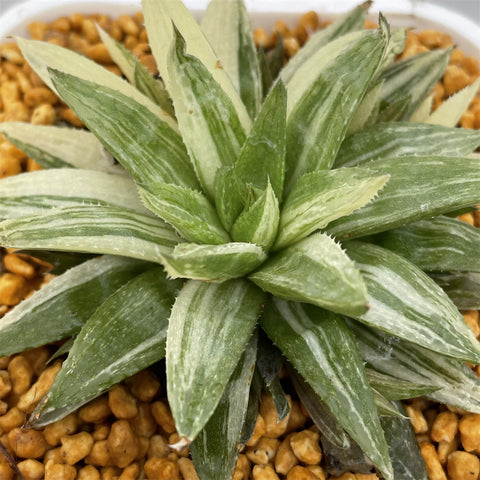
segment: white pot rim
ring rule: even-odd
[[[424,29],[435,29],[451,35],[454,41],[466,54],[480,57],[480,25],[461,15],[446,8],[415,0],[376,0],[371,7],[371,18],[375,19],[379,11],[383,12],[393,26],[399,26]],[[77,11],[108,14],[114,16],[124,13],[130,14],[141,9],[141,0],[60,0],[28,0],[10,8],[0,18],[0,43],[6,41],[8,36],[16,35],[23,36],[28,35],[27,26],[32,20],[49,21],[64,15],[69,15]],[[362,0],[245,0],[248,10],[252,13],[254,28],[261,25],[269,28],[277,18],[294,23],[303,12],[313,10],[320,14],[322,19],[329,19],[358,5]],[[185,4],[200,17],[209,0],[184,0]]]

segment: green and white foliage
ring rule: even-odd
[[[452,127],[473,93],[473,86],[448,102],[445,121],[430,112],[430,90],[446,68],[449,52],[439,50],[396,63],[392,60],[403,47],[405,30],[392,30],[381,15],[378,30],[361,30],[370,1],[337,19],[332,25],[313,36],[276,78],[271,78],[281,65],[277,58],[275,68],[256,52],[248,13],[242,0],[213,0],[200,26],[180,0],[143,0],[145,23],[162,80],[150,76],[136,58],[102,31],[101,36],[127,79],[121,79],[86,59],[53,45],[19,39],[19,45],[32,67],[76,113],[90,131],[3,123],[0,132],[41,163],[45,170],[0,180],[0,246],[38,252],[39,258],[51,258],[52,252],[62,252],[56,265],[59,277],[4,317],[0,326],[0,356],[64,339],[71,351],[51,389],[32,416],[32,424],[43,425],[60,418],[133,373],[165,357],[169,400],[181,440],[178,446],[190,444],[200,480],[228,480],[255,420],[261,382],[273,393],[281,416],[288,411],[278,373],[283,356],[289,367],[294,385],[318,426],[330,467],[348,455],[390,480],[405,472],[423,471],[418,451],[400,458],[402,445],[415,449],[408,426],[392,401],[421,395],[479,413],[479,381],[462,362],[480,363],[480,348],[457,308],[480,308],[480,233],[452,218],[451,213],[480,203],[480,161],[470,154],[480,145],[480,134]],[[277,366],[273,374],[264,369],[269,364]]]

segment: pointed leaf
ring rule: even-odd
[[[63,99],[86,125],[134,178],[141,183],[151,183],[161,181],[193,188],[199,186],[180,135],[165,122],[159,119],[141,104],[117,91],[61,72],[50,70],[52,80]]]
[[[204,427],[217,406],[253,331],[264,297],[261,291],[245,280],[234,280],[218,284],[194,281],[187,282],[176,299],[169,322],[167,341],[167,386],[171,408],[179,435],[192,441]]]
[[[426,97],[420,104],[411,116],[410,115],[409,121],[419,123],[424,123],[430,115],[433,107],[433,102],[434,96],[432,93]],[[449,124],[445,126],[450,126]]]
[[[230,231],[235,221],[244,208],[244,199],[242,194],[243,188],[233,167],[234,166],[225,166],[217,169],[214,182],[215,199],[215,204],[218,215],[225,229]]]
[[[372,392],[377,410],[380,417],[385,416],[397,417],[401,418],[405,417],[395,407],[392,403],[379,392],[372,387]]]
[[[54,126],[36,125],[20,122],[2,122],[0,126],[0,131],[15,145],[44,168],[80,168],[112,173],[125,173],[121,166],[115,165],[112,157],[93,134],[84,130]]]
[[[278,201],[272,188],[268,182],[267,188],[254,204],[240,215],[233,226],[232,231],[232,236],[235,241],[253,243],[261,247],[267,252],[274,242],[277,235],[280,213]]]
[[[242,430],[242,435],[240,439],[240,445],[245,445],[251,438],[254,432],[258,416],[260,402],[263,385],[262,379],[257,369],[254,369],[253,376],[250,388],[249,399],[248,405]]]
[[[282,299],[306,302],[348,315],[360,314],[366,311],[366,289],[359,271],[339,246],[329,236],[317,233],[275,254],[255,272],[248,277],[263,289]]]
[[[262,98],[262,86],[260,76],[260,72],[250,19],[243,0],[234,0],[227,2],[220,0],[212,0],[208,5],[201,23],[201,28],[214,50],[227,74],[236,88],[252,119],[256,117]]]
[[[354,334],[364,360],[377,371],[399,379],[425,385],[439,387],[436,391],[425,396],[438,402],[454,406],[471,412],[480,413],[480,381],[473,371],[462,361],[449,358],[434,352],[353,321],[349,321],[348,323]]]
[[[270,338],[282,351],[297,370],[326,404],[338,422],[352,437],[387,479],[393,479],[388,452],[371,391],[366,376],[363,363],[353,337],[342,317],[309,305],[287,302],[273,298],[267,305],[260,321],[262,327]]]
[[[108,298],[86,323],[78,335],[70,352],[45,399],[40,403],[32,415],[34,426],[43,426],[64,417],[84,404],[108,390],[113,385],[149,366],[165,356],[168,320],[173,302],[181,283],[167,280],[160,267],[143,273],[127,283]],[[106,348],[113,344],[115,348]]]
[[[285,54],[282,36],[277,31],[277,41],[275,46],[267,52],[260,46],[258,53],[258,60],[261,72],[262,82],[263,98],[265,98],[270,91],[272,86],[282,70],[284,66],[284,58]]]
[[[444,290],[455,305],[461,310],[480,310],[480,273],[469,273],[456,273],[431,275],[434,281]]]
[[[390,174],[390,180],[375,200],[348,216],[340,218],[329,225],[328,232],[339,238],[354,238],[388,230],[414,221],[471,206],[480,202],[480,161],[471,158],[435,157],[417,157],[412,156],[368,162],[368,168],[378,174]]]
[[[459,157],[467,155],[476,149],[480,144],[480,132],[472,130],[422,124],[411,122],[388,122],[374,125],[363,129],[345,139],[340,149],[335,163],[335,167],[345,166],[349,167],[371,161],[396,157],[438,155]]]
[[[212,244],[220,244],[229,242],[230,238],[227,232],[223,229],[215,209],[204,195],[197,191],[171,184],[161,183],[155,183],[140,189],[140,194],[147,207],[176,229],[184,238],[192,242]]]
[[[456,219],[441,216],[436,218],[422,220],[378,235],[375,239],[375,243],[400,255],[416,265],[424,271],[434,272],[451,271],[467,271],[480,273],[480,257],[478,253],[480,249],[480,229]]]
[[[347,168],[349,169],[321,170],[304,175],[297,182],[283,204],[280,217],[279,234],[273,249],[281,249],[296,242],[309,235],[316,230],[326,227],[331,221],[351,213],[369,202],[388,181],[388,175],[375,176],[367,168]]]
[[[186,42],[187,54],[199,59],[230,100],[243,128],[248,131],[251,123],[248,113],[230,78],[222,67],[197,23],[190,12],[181,0],[171,0],[160,2],[156,0],[142,0],[142,9],[144,13],[146,30],[148,34],[150,47],[157,63],[160,74],[175,102],[175,97],[172,93],[172,88],[177,80],[175,73],[175,80],[171,82],[172,73],[168,67],[169,59],[169,50],[175,42],[175,35],[173,24],[177,28]]]
[[[249,400],[250,387],[254,372],[257,343],[257,339],[254,335],[249,343],[229,381],[218,406],[209,421],[191,445],[192,457],[198,477],[207,480],[223,480],[227,478],[231,478],[237,462],[241,440],[242,429],[247,411]]]
[[[189,243],[182,243],[176,246],[172,253],[163,253],[162,262],[171,278],[189,278],[214,282],[223,282],[230,279],[245,276],[265,261],[266,255],[260,247],[250,243],[232,242],[219,245],[209,245]]]
[[[245,139],[245,132],[241,124],[233,103],[205,66],[199,59],[185,53],[185,43],[182,37],[177,32],[176,41],[169,53],[168,64],[169,75],[175,77],[175,81],[170,85],[170,89],[180,129],[201,185],[210,199],[214,197],[214,180],[217,169],[222,166],[233,164]]]
[[[7,220],[0,222],[0,245],[11,248],[39,249],[82,252],[89,253],[105,253],[130,257],[160,263],[162,254],[171,250],[180,240],[173,230],[161,220],[114,207],[104,206],[83,206],[53,209],[40,216],[36,215]]]
[[[89,260],[80,265],[74,267],[64,274],[53,279],[40,290],[2,317],[2,321],[0,325],[0,355],[8,355],[57,341],[76,334],[81,329],[85,322],[103,302],[107,297],[129,280],[148,268],[148,264],[139,261],[109,256]]]
[[[346,133],[347,137],[366,126],[372,123],[372,119],[377,116],[379,108],[381,87],[382,87],[382,83],[380,82],[370,88],[365,95],[356,110],[352,118]],[[342,157],[339,152],[336,161]]]
[[[348,254],[354,261],[361,272],[367,288],[369,308],[367,312],[353,317],[366,324],[442,354],[474,363],[480,363],[480,345],[461,315],[442,290],[424,273],[417,267],[393,252],[371,244],[358,242],[348,242],[344,245]]]
[[[40,170],[9,177],[0,180],[0,218],[4,219],[37,214],[40,215],[53,208],[88,205],[108,205],[131,210],[146,215],[150,214],[139,200],[136,186],[132,180],[124,175],[112,174],[90,170],[64,168],[60,169]]]

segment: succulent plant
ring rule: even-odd
[[[255,48],[249,16],[241,0],[212,0],[200,25],[179,0],[143,0],[146,29],[161,77],[152,77],[133,55],[101,30],[102,38],[127,81],[83,57],[54,45],[18,39],[22,52],[36,72],[71,107],[89,130],[2,123],[0,131],[39,162],[45,169],[0,180],[0,244],[52,260],[57,277],[1,319],[0,356],[66,339],[58,354],[69,354],[51,389],[32,414],[29,423],[39,427],[59,419],[109,389],[113,384],[165,358],[168,398],[181,440],[176,448],[189,444],[200,479],[231,479],[239,448],[252,434],[262,388],[271,391],[280,419],[288,412],[288,400],[278,376],[283,364],[289,369],[291,384],[320,430],[322,442],[331,466],[356,462],[366,471],[374,467],[385,478],[427,478],[415,441],[398,400],[422,396],[480,414],[480,385],[465,362],[480,364],[480,346],[457,307],[480,308],[479,292],[468,286],[478,282],[480,233],[454,216],[480,202],[480,161],[469,154],[480,145],[480,133],[454,127],[479,85],[466,88],[432,114],[430,92],[446,68],[450,52],[438,49],[395,63],[395,56],[404,49],[405,29],[391,29],[381,14],[378,29],[363,29],[368,5],[361,5],[314,35],[286,66]],[[451,300],[448,285],[456,285]]]

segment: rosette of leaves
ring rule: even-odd
[[[414,438],[395,401],[420,395],[480,414],[479,381],[464,363],[480,364],[480,346],[439,279],[458,278],[454,301],[478,306],[479,296],[463,279],[480,274],[478,230],[455,219],[451,212],[467,211],[480,201],[480,162],[469,154],[480,145],[480,133],[453,128],[479,84],[463,90],[432,115],[430,91],[447,66],[450,51],[432,51],[398,62],[393,61],[404,45],[405,29],[392,29],[381,15],[378,29],[363,30],[368,4],[361,5],[314,35],[285,67],[279,62],[281,43],[273,53],[256,52],[248,14],[241,0],[213,0],[199,25],[180,0],[143,0],[146,28],[161,77],[151,76],[135,57],[101,30],[101,37],[126,78],[120,78],[83,57],[54,45],[18,39],[22,52],[36,72],[69,105],[89,130],[2,123],[0,130],[45,169],[0,180],[0,244],[52,260],[58,277],[1,319],[0,355],[8,355],[55,341],[66,340],[59,353],[69,353],[51,389],[30,418],[32,426],[42,426],[59,419],[109,389],[114,384],[165,357],[168,398],[181,440],[177,448],[189,444],[200,479],[227,479],[232,476],[239,450],[252,433],[262,387],[272,392],[280,419],[288,412],[288,400],[278,376],[282,365],[288,365],[297,394],[319,428],[330,471],[376,469],[386,479],[427,478]]]

